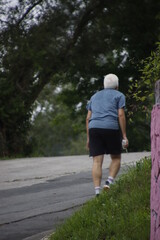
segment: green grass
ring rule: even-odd
[[[135,167],[131,167],[126,174],[121,175],[116,184],[111,187],[110,191],[106,193],[104,192],[97,198],[95,198],[89,201],[78,211],[61,226],[57,229],[55,233],[50,237],[50,240],[149,240],[150,232],[150,185],[151,163],[151,158],[145,158],[138,162]]]

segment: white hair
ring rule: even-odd
[[[118,77],[114,74],[109,74],[105,76],[104,79],[104,88],[113,88],[114,89],[118,87],[119,85],[119,81]]]

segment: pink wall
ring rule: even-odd
[[[152,162],[151,181],[151,205],[150,203],[151,209],[151,227],[150,240],[160,240],[160,104],[156,104],[158,105],[154,105],[152,110],[151,117],[151,154]]]

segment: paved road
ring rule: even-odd
[[[88,158],[88,156],[73,156],[71,157],[34,158],[0,161],[0,230],[0,240],[39,240],[44,236],[55,229],[57,224],[60,224],[85,202],[95,196],[94,195],[91,173],[92,159]],[[150,153],[144,152],[142,153],[130,153],[122,155],[122,167],[132,163],[146,156],[150,156]],[[103,174],[104,178],[107,174],[110,161],[109,156],[106,156],[104,161]]]

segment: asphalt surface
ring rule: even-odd
[[[66,157],[38,158],[19,159],[0,161],[0,231],[0,240],[40,240],[45,236],[49,234],[55,230],[57,225],[61,224],[88,200],[94,197],[94,192],[91,173],[92,161],[88,156],[70,156]],[[134,153],[122,154],[122,167],[120,173],[124,172],[126,166],[135,164],[136,161],[146,156],[151,156],[147,151],[142,153]],[[104,161],[103,170],[103,182],[108,174],[108,169],[110,162],[109,156],[106,156]]]

